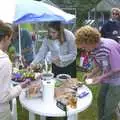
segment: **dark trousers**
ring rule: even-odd
[[[59,67],[54,64],[52,64],[52,72],[53,72],[55,77],[57,76],[55,75],[62,74],[69,74],[72,78],[76,78],[76,59],[74,62],[69,65],[65,67]]]

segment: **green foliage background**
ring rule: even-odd
[[[88,12],[88,11],[96,6],[101,0],[51,0],[51,2],[52,2],[60,7],[62,6],[63,7],[67,8],[72,7],[76,8],[77,12],[77,27],[80,27],[85,19],[87,18]],[[41,0],[36,0],[39,1]]]

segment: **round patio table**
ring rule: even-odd
[[[56,106],[56,100],[52,103],[47,103],[49,104],[44,103],[44,101],[40,98],[28,99],[25,94],[25,91],[22,91],[21,95],[19,97],[20,102],[23,107],[29,111],[29,120],[35,120],[35,114],[41,115],[40,116],[40,120],[46,120],[46,117],[62,117],[66,115],[65,112]],[[71,108],[67,108],[67,120],[78,120],[77,115],[79,113],[85,110],[91,105],[92,101],[92,93],[90,89],[85,85],[83,85],[82,90],[84,92],[89,93],[86,96],[78,98],[77,104],[77,108],[73,109]]]

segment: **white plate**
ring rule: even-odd
[[[85,80],[85,81],[87,85],[92,84],[93,83],[93,79],[89,79],[91,78]]]

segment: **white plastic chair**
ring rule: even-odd
[[[11,109],[12,120],[17,120],[17,102],[15,97],[13,100],[12,98],[12,111]]]

